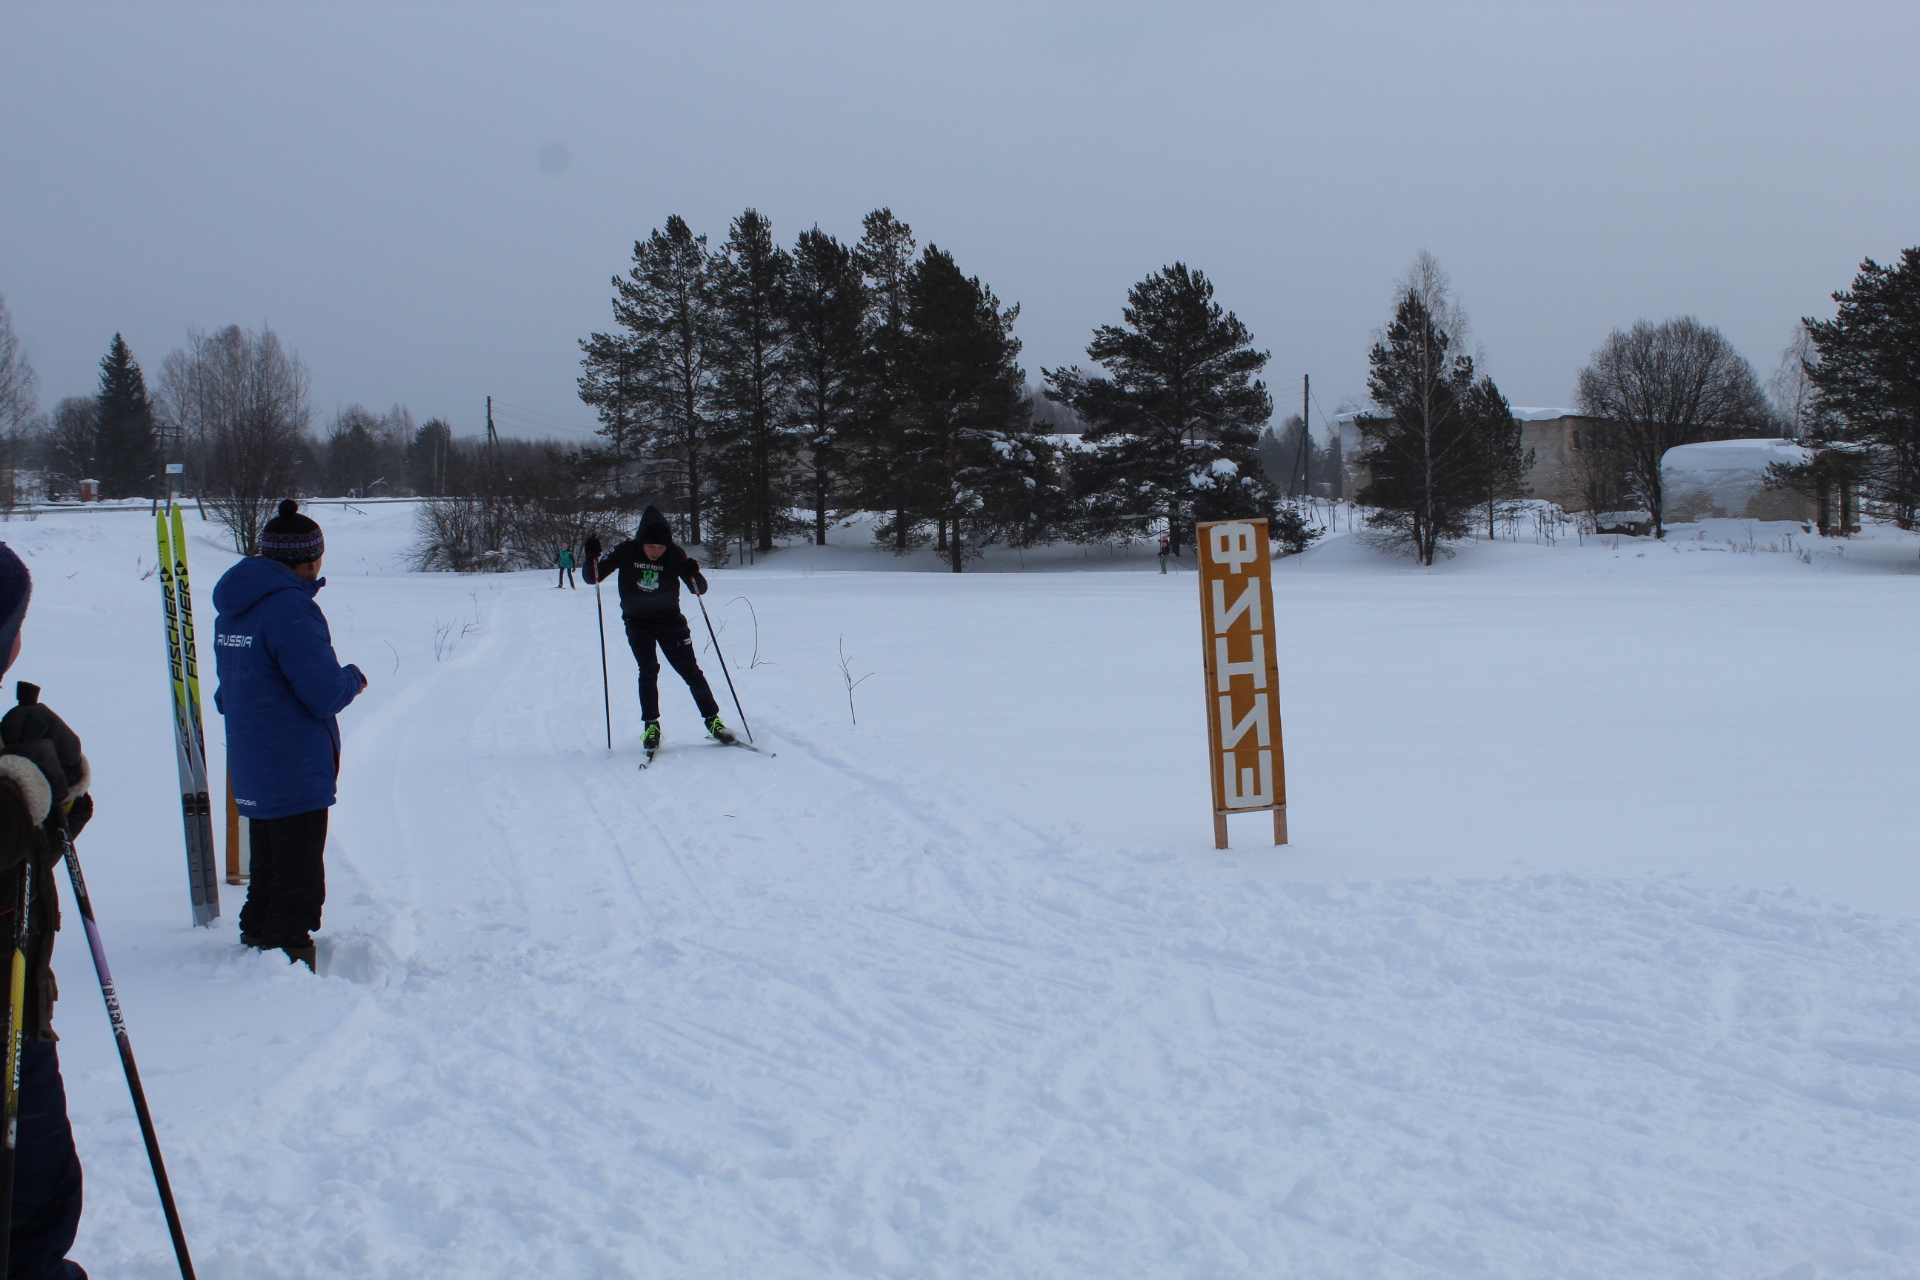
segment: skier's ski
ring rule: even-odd
[[[731,746],[747,750],[773,758],[777,758],[777,752],[764,751],[756,746],[738,739],[730,742],[723,742],[717,739],[709,739],[714,746]],[[645,770],[651,766],[660,748],[656,748],[646,752],[646,758],[638,765],[638,769]]]
[[[197,658],[192,649],[191,608],[187,593],[184,533],[176,508],[171,532],[166,511],[156,513],[157,544],[174,718],[177,769],[179,777],[194,924],[204,927],[219,915],[219,891],[198,693]]]

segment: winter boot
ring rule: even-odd
[[[643,748],[649,752],[656,751],[660,746],[662,738],[662,731],[657,721],[647,721],[644,727],[642,741]]]
[[[712,738],[724,744],[731,745],[736,742],[736,738],[724,724],[720,716],[716,715],[706,721],[705,727]]]
[[[295,945],[289,945],[279,948],[287,955],[289,964],[297,962],[303,963],[312,971],[316,972],[317,948],[310,942],[303,946]]]
[[[247,934],[243,932],[239,940],[242,946],[255,949],[267,949],[266,940],[254,935]]]

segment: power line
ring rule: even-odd
[[[495,409],[505,411],[504,416],[516,418],[534,425],[552,428],[589,432],[596,432],[599,428],[595,425],[586,424],[551,412],[516,405],[495,398],[493,402]]]

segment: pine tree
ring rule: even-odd
[[[961,272],[950,255],[929,244],[907,280],[904,377],[907,400],[907,471],[930,479],[931,514],[939,522],[953,573],[988,543],[1004,536],[1023,540],[1043,538],[1049,515],[1043,494],[1054,469],[1050,443],[1030,430],[1024,372],[1017,363],[1021,343],[1011,335],[1019,306],[1003,308],[988,287]]]
[[[1445,295],[1444,279],[1435,266],[1424,282],[1417,277],[1402,288],[1392,323],[1370,353],[1369,390],[1382,415],[1360,419],[1364,461],[1372,478],[1357,499],[1374,510],[1368,523],[1395,543],[1408,547],[1422,565],[1431,565],[1447,540],[1467,536],[1475,510],[1510,495],[1525,467],[1518,426],[1497,386],[1488,378],[1476,378],[1473,359],[1459,350],[1460,325]]]
[[[1845,444],[1863,496],[1881,505],[1903,529],[1913,528],[1920,513],[1920,246],[1905,250],[1897,264],[1882,265],[1869,258],[1863,262],[1850,290],[1833,294],[1838,309],[1832,321],[1804,321],[1818,355],[1805,366],[1814,388],[1811,445]]]
[[[408,485],[416,495],[439,497],[464,492],[464,483],[460,462],[453,445],[452,428],[444,420],[433,417],[420,426],[406,447],[405,470]]]
[[[1494,539],[1496,517],[1503,504],[1509,508],[1528,493],[1525,477],[1533,464],[1533,451],[1525,449],[1521,425],[1512,415],[1510,404],[1490,377],[1483,376],[1474,385],[1466,400],[1466,410],[1485,460],[1482,476],[1488,539]]]
[[[618,451],[645,465],[666,464],[687,508],[690,543],[703,542],[706,504],[711,486],[707,465],[714,429],[714,266],[705,236],[695,236],[676,214],[644,241],[636,241],[628,275],[614,278],[613,312],[622,334],[594,334],[582,342],[584,372],[579,382],[581,398],[598,409],[604,434]]]
[[[1260,431],[1272,414],[1271,396],[1256,377],[1270,356],[1253,348],[1250,332],[1214,300],[1213,286],[1201,272],[1175,262],[1132,287],[1123,314],[1124,327],[1102,325],[1086,350],[1111,376],[1089,376],[1077,367],[1045,370],[1049,398],[1068,404],[1086,425],[1082,440],[1097,447],[1078,459],[1076,487],[1084,500],[1088,532],[1096,536],[1143,530],[1156,515],[1164,516],[1172,549],[1178,555],[1187,521],[1272,515],[1272,493],[1256,453]]]
[[[787,513],[787,469],[797,442],[785,411],[783,375],[787,360],[787,292],[792,261],[773,239],[770,222],[751,208],[731,223],[729,238],[715,269],[713,342],[714,400],[717,416],[714,457],[717,496],[729,530],[764,553],[772,550],[775,538],[788,532],[792,523]]]
[[[921,541],[918,528],[924,516],[931,478],[916,471],[906,384],[909,344],[906,328],[907,286],[915,263],[916,245],[910,226],[882,207],[863,218],[863,235],[853,254],[865,280],[869,302],[868,378],[864,412],[856,424],[859,456],[856,463],[863,505],[893,514],[876,529],[876,540],[890,544],[895,554],[905,554]]]
[[[113,499],[153,496],[161,469],[160,441],[153,406],[140,368],[119,333],[115,334],[106,357],[102,358],[100,386],[97,394],[96,461],[102,497]]]
[[[830,509],[848,484],[859,420],[866,409],[870,382],[868,292],[852,251],[816,227],[801,234],[792,257],[792,274],[786,298],[786,323],[789,340],[784,380],[790,385],[789,430],[804,446],[814,513],[815,544],[825,546]]]

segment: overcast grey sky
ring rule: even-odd
[[[1365,354],[1396,277],[1425,248],[1451,273],[1493,374],[1516,405],[1566,404],[1579,366],[1611,327],[1687,312],[1722,328],[1766,377],[1798,316],[1825,313],[1858,264],[1919,242],[1920,5],[1592,5],[656,4],[6,3],[0,12],[0,287],[42,380],[42,403],[94,390],[97,360],[119,330],[151,373],[190,327],[269,323],[311,366],[320,417],[351,401],[448,417],[461,435],[480,429],[485,395],[522,408],[501,421],[529,435],[535,422],[592,424],[574,393],[579,337],[608,325],[608,283],[640,237],[676,211],[717,242],[744,206],[762,210],[785,242],[812,223],[850,240],[866,210],[885,204],[1021,309],[1026,368],[1080,361],[1092,325],[1115,320],[1129,284],[1176,258],[1202,268],[1272,356],[1267,379],[1285,410],[1310,372],[1321,407],[1364,396]]]

